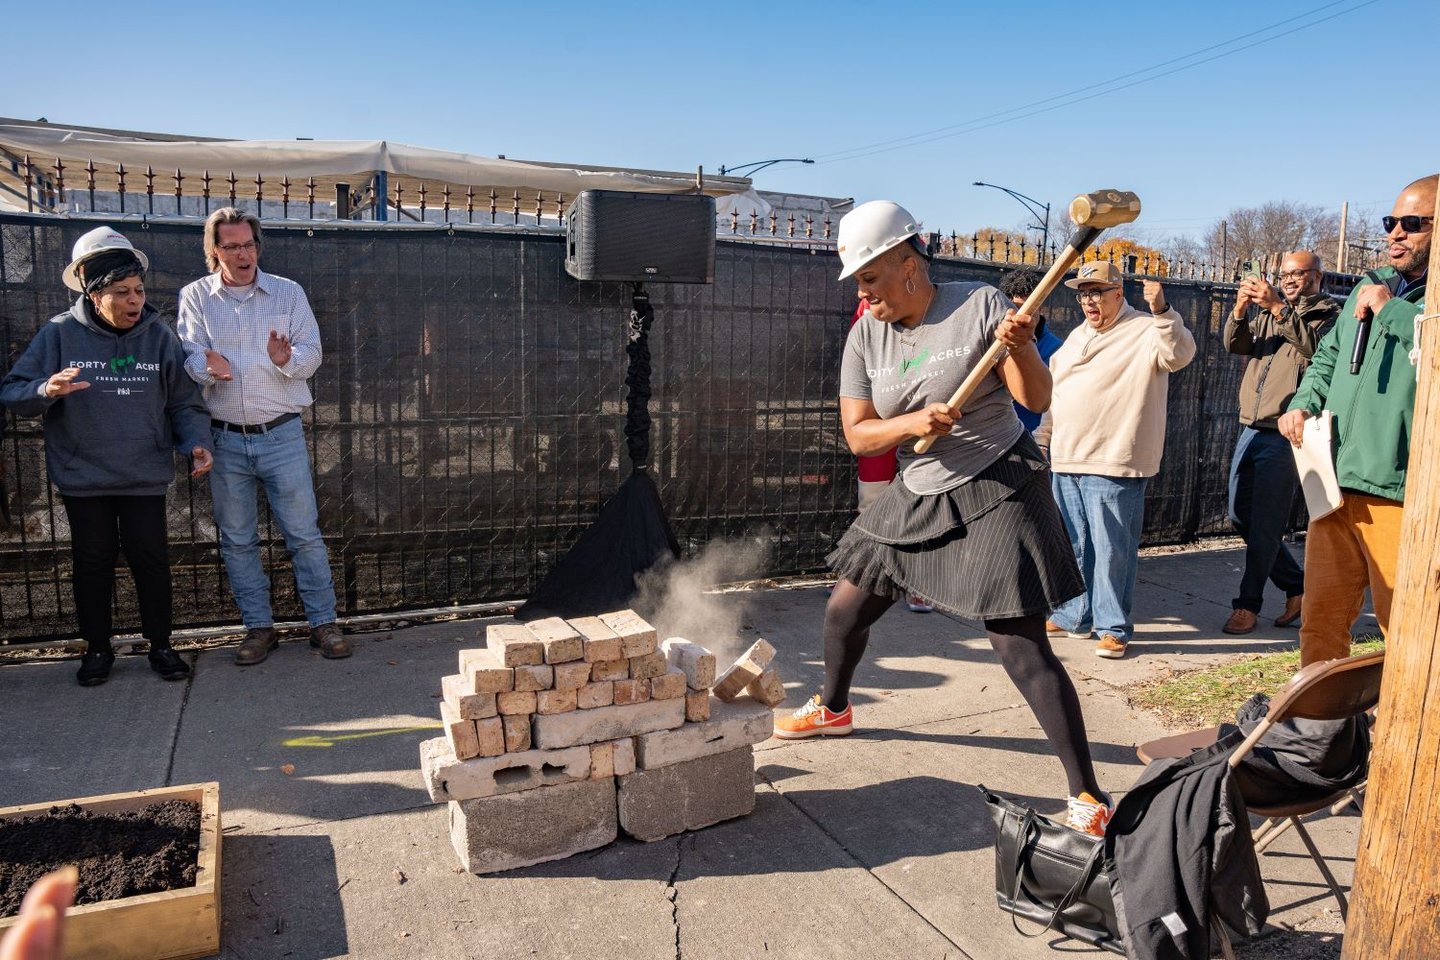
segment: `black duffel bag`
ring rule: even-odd
[[[1078,832],[979,786],[996,826],[996,897],[1001,908],[1010,913],[1016,931],[1031,938],[1052,930],[1123,956],[1124,951],[1111,894],[1109,877],[1103,869],[1104,838]],[[1018,926],[1021,917],[1043,926],[1039,933],[1027,933]]]

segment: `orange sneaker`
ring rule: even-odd
[[[820,695],[816,694],[790,716],[774,720],[773,736],[782,739],[803,739],[818,736],[845,736],[853,732],[853,712],[849,705],[841,712],[832,712],[821,703]]]
[[[1066,825],[1075,830],[1095,836],[1103,836],[1113,813],[1114,801],[1109,795],[1102,792],[1103,799],[1097,799],[1087,792],[1082,792],[1079,797],[1069,797]]]

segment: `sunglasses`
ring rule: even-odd
[[[1393,231],[1398,224],[1406,233],[1415,233],[1420,232],[1424,229],[1425,225],[1433,222],[1434,216],[1405,215],[1400,217],[1388,216],[1382,216],[1381,221],[1382,227],[1387,234]]]

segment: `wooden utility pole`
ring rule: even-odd
[[[1440,318],[1440,244],[1432,242],[1425,302],[1421,346],[1400,550],[1376,732],[1343,952],[1343,960],[1380,960],[1440,957]]]
[[[1338,235],[1338,242],[1335,268],[1338,273],[1346,273],[1348,259],[1347,240],[1348,210],[1348,201],[1344,201],[1342,205],[1339,222]]]

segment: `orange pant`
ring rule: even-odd
[[[1351,628],[1363,607],[1365,586],[1369,585],[1374,609],[1382,634],[1388,638],[1388,624],[1397,569],[1403,505],[1397,501],[1346,491],[1343,504],[1337,511],[1310,523],[1306,541],[1304,591],[1300,637],[1302,665],[1350,656]]]

